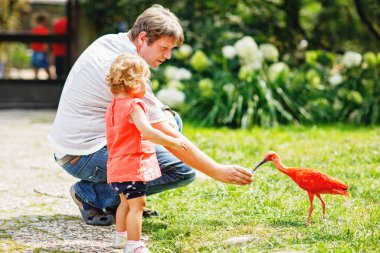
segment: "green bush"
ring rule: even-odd
[[[374,0],[355,1],[355,5],[346,1],[270,1],[248,0],[244,1],[226,0],[222,2],[209,0],[191,0],[163,1],[159,3],[169,9],[178,16],[184,31],[187,45],[173,53],[173,59],[153,73],[153,82],[155,91],[159,91],[162,98],[170,98],[168,102],[181,110],[185,117],[205,125],[223,125],[247,128],[254,125],[269,126],[281,124],[334,122],[338,121],[362,124],[380,124],[380,95],[379,74],[380,58],[379,49],[378,36],[379,26],[377,20],[380,9]],[[99,34],[110,32],[115,23],[114,15],[123,15],[131,28],[137,15],[158,1],[146,0],[137,2],[129,0],[111,1],[79,0],[80,4],[90,20],[94,31]],[[171,65],[177,67],[171,79],[164,71]],[[182,73],[190,70],[190,77],[183,78]],[[180,99],[172,99],[178,95]]]
[[[174,64],[192,72],[191,77],[186,80],[182,80],[182,89],[186,95],[186,103],[182,106],[185,117],[205,125],[226,125],[232,127],[250,128],[255,125],[268,127],[283,124],[305,123],[348,122],[359,124],[380,124],[380,98],[379,71],[380,65],[377,57],[374,53],[368,52],[363,56],[354,52],[347,52],[343,55],[327,52],[320,50],[303,52],[305,61],[296,66],[290,66],[285,62],[277,61],[277,50],[273,45],[262,47],[257,45],[254,39],[249,37],[244,37],[234,43],[233,49],[230,44],[224,48],[220,49],[221,54],[214,54],[208,57],[200,50],[192,50],[193,54],[175,60]],[[169,75],[164,80],[160,73],[173,66],[167,65],[154,73],[154,78],[159,79],[163,86],[171,83]],[[260,49],[265,48],[265,52]]]
[[[10,45],[10,66],[14,67],[15,68],[20,68],[20,69],[24,68],[28,68],[30,65],[31,58],[28,53],[27,50],[28,49],[26,45],[22,43],[14,43]]]

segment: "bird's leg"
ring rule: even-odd
[[[306,225],[309,226],[310,224],[311,216],[313,209],[313,204],[314,194],[310,192],[308,192],[309,199],[310,203],[310,207],[307,220]]]
[[[318,197],[322,204],[323,217],[325,220],[325,203],[320,195],[321,194],[316,194],[317,198]]]

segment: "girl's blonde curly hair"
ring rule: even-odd
[[[117,57],[112,64],[106,78],[107,83],[110,88],[111,92],[115,95],[119,93],[129,93],[139,92],[141,85],[143,85],[149,77],[150,73],[149,67],[145,60],[139,56],[132,54],[126,53]]]

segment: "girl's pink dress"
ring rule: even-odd
[[[106,134],[108,151],[107,174],[107,183],[117,182],[138,181],[149,181],[158,178],[161,174],[156,155],[153,143],[143,137],[134,124],[130,122],[129,116],[136,106],[140,106],[148,117],[146,108],[142,100],[136,98],[132,99],[126,98],[114,98],[107,110],[106,117]]]

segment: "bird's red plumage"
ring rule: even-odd
[[[321,201],[322,205],[323,217],[325,216],[325,204],[320,194],[334,194],[348,196],[348,186],[342,182],[324,173],[317,170],[307,168],[303,168],[287,167],[282,164],[280,158],[276,152],[272,151],[268,151],[265,156],[265,159],[256,166],[255,170],[263,164],[268,161],[274,162],[276,168],[280,171],[292,178],[297,185],[308,193],[310,203],[310,207],[308,216],[306,224],[309,225],[311,216],[313,209],[313,200],[315,195]]]
[[[293,180],[297,185],[306,191],[311,192],[315,194],[319,193],[320,194],[336,194],[348,196],[347,189],[349,187],[337,179],[334,178],[322,172],[313,169],[303,168],[287,168],[288,174]]]

